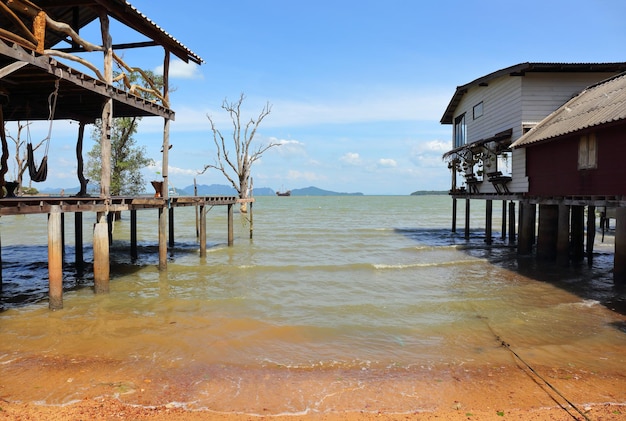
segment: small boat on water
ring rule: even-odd
[[[276,194],[278,196],[290,196],[292,191],[288,190],[283,192],[277,191]]]

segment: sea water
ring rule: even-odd
[[[609,237],[597,242],[593,265],[582,264],[561,268],[519,255],[499,231],[502,224],[499,202],[494,203],[493,245],[485,242],[484,201],[472,201],[471,239],[463,237],[464,208],[459,213],[459,233],[451,232],[452,200],[446,196],[350,196],[294,197],[258,197],[252,207],[253,236],[250,240],[250,214],[234,214],[235,242],[227,247],[227,207],[215,206],[207,213],[207,256],[200,259],[195,208],[175,209],[175,247],[169,250],[168,271],[158,271],[158,216],[156,210],[138,211],[139,258],[130,259],[129,215],[113,224],[110,294],[94,295],[91,272],[77,273],[74,267],[73,214],[65,215],[64,309],[52,313],[47,306],[47,244],[45,215],[1,217],[3,285],[0,319],[0,367],[29,356],[40,363],[43,357],[68,359],[88,368],[96,360],[111,365],[111,379],[62,383],[51,392],[30,394],[24,398],[59,404],[80,398],[93,385],[124,384],[125,372],[135,375],[126,388],[133,392],[159,379],[160,384],[185,384],[190,396],[175,398],[198,407],[212,407],[229,396],[231,408],[257,412],[258,407],[239,408],[232,400],[253,389],[275,377],[279,383],[300,378],[317,379],[321,372],[372,373],[378,378],[395,378],[405,372],[437,370],[450,365],[508,363],[511,356],[501,350],[503,340],[535,364],[558,366],[566,363],[587,369],[623,369],[626,358],[626,336],[623,293],[614,287],[611,274],[613,246]],[[315,381],[279,407],[280,411],[299,412],[315,406],[303,396],[313,392]],[[85,214],[85,261],[92,259],[90,230],[96,215]]]

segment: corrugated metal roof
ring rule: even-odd
[[[496,71],[472,81],[462,86],[458,86],[440,121],[441,124],[453,124],[454,113],[462,98],[469,89],[476,86],[486,85],[491,81],[497,78],[508,75],[513,76],[523,76],[525,73],[532,72],[553,73],[558,72],[566,73],[579,72],[613,72],[617,73],[626,71],[626,62],[608,63],[548,63],[527,62],[518,64]]]
[[[132,11],[134,13],[158,31],[170,41],[170,44],[174,44],[178,46],[181,50],[185,51],[187,57],[181,56],[178,57],[187,62],[187,58],[198,64],[201,64],[205,61],[200,57],[194,53],[179,41],[150,19],[127,1],[124,0],[124,2]]]
[[[191,61],[201,65],[205,61],[168,33],[136,8],[126,0],[95,0],[91,1],[61,0],[50,1],[40,0],[30,0],[34,7],[45,11],[48,16],[57,21],[68,24],[77,31],[86,26],[98,18],[98,11],[95,5],[99,4],[106,9],[108,14],[116,20],[142,34],[155,43],[155,45],[160,45],[185,62]],[[57,47],[59,43],[66,42],[68,37],[64,34],[57,31],[46,31],[44,49]],[[21,34],[20,26],[7,13],[0,13],[0,27],[10,33]],[[30,27],[32,23],[24,22],[25,26]],[[66,44],[71,47],[71,43]]]
[[[585,129],[626,119],[626,72],[587,88],[543,120],[536,126],[512,144],[514,148],[527,146],[534,143],[552,140],[564,135]]]

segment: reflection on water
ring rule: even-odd
[[[534,364],[584,367],[588,370],[621,370],[626,362],[625,317],[602,304],[623,302],[624,296],[613,288],[610,271],[612,255],[600,251],[591,269],[584,265],[567,268],[542,265],[532,258],[518,258],[513,247],[500,240],[487,247],[478,226],[470,243],[449,231],[449,197],[420,197],[293,197],[286,198],[259,198],[254,207],[254,240],[249,240],[246,222],[236,223],[235,247],[226,247],[226,212],[218,207],[210,210],[208,224],[208,251],[206,259],[199,259],[193,208],[176,210],[177,240],[165,273],[157,271],[156,216],[139,212],[139,261],[130,260],[128,219],[115,223],[110,294],[94,296],[90,272],[78,277],[73,267],[73,224],[67,224],[64,310],[51,313],[47,308],[47,254],[44,216],[22,217],[29,229],[8,218],[1,219],[4,286],[0,319],[0,364],[6,373],[22,364],[45,364],[46,358],[74,361],[88,372],[92,365],[106,365],[112,373],[135,373],[133,385],[120,383],[118,389],[141,390],[137,381],[149,373],[150,381],[198,383],[218,375],[233,386],[245,375],[248,383],[268,369],[284,380],[285,376],[326,377],[330,371],[366,372],[384,379],[404,375],[422,377],[432,369],[462,364],[510,364],[511,356],[500,347],[503,339]],[[116,381],[87,379],[58,385],[52,397],[33,393],[33,399],[67,402]],[[199,405],[209,400],[205,388],[188,397]],[[90,238],[85,238],[85,260],[91,261]],[[94,222],[85,217],[85,234]],[[479,209],[475,220],[483,220]]]

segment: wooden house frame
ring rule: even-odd
[[[600,176],[601,180],[590,183],[591,172],[576,175],[576,180],[584,179],[574,187],[571,172],[554,177],[547,172],[555,169],[564,153],[571,159],[571,151],[566,141],[538,146],[527,142],[532,133],[538,133],[555,112],[563,111],[563,106],[587,88],[626,71],[626,63],[523,63],[494,72],[458,87],[440,121],[453,127],[451,149],[443,155],[452,173],[452,185],[449,193],[453,199],[452,230],[456,231],[457,199],[465,199],[465,237],[469,238],[470,199],[486,200],[486,223],[485,242],[491,243],[492,201],[502,200],[502,238],[506,235],[508,215],[509,243],[516,242],[519,254],[530,254],[536,243],[538,257],[557,260],[564,264],[582,259],[585,254],[583,232],[587,232],[586,247],[587,260],[592,261],[596,222],[596,207],[621,207],[624,195],[621,170],[617,164],[611,170],[621,172],[618,177]],[[624,142],[623,137],[613,143],[613,152],[620,157]],[[516,239],[515,202],[519,203],[519,235]],[[614,139],[620,135],[604,121],[604,128]],[[510,166],[506,173],[498,165],[506,155]],[[583,221],[585,206],[588,214],[586,230]],[[626,251],[626,245],[616,251],[616,256]],[[563,225],[557,230],[557,220]],[[553,183],[559,180],[568,180],[561,183]],[[573,143],[578,147],[580,139]]]
[[[73,197],[21,197],[0,199],[0,215],[39,213],[48,214],[48,230],[50,309],[62,308],[62,234],[61,215],[70,211],[75,214],[77,266],[82,259],[82,212],[96,212],[96,223],[94,227],[94,288],[96,292],[108,292],[109,272],[109,217],[113,211],[126,210],[131,211],[131,256],[136,245],[136,211],[142,209],[159,209],[159,269],[166,269],[169,230],[169,245],[173,244],[173,209],[178,206],[200,206],[200,256],[206,253],[205,206],[227,205],[229,214],[228,244],[232,245],[232,205],[240,201],[235,197],[168,197],[168,163],[170,123],[176,115],[169,105],[169,69],[172,55],[186,63],[203,64],[202,59],[124,0],[0,0],[0,127],[7,121],[60,120],[69,119],[79,122],[77,141],[78,176],[82,191]],[[159,197],[112,197],[110,191],[111,170],[110,166],[111,148],[109,136],[112,118],[153,116],[163,118],[162,159],[162,183]],[[147,76],[141,68],[124,62],[117,53],[121,50],[159,46],[163,51],[163,90],[153,89],[150,96],[156,100],[146,100],[140,94],[144,84],[132,85],[127,77],[131,72]],[[82,146],[84,126],[102,120],[100,193],[96,198],[86,194],[86,180],[82,173]],[[110,30],[112,18],[133,31],[140,41],[118,44]],[[9,153],[4,130],[0,130],[2,141],[0,160],[0,187],[6,185],[7,162]],[[99,22],[101,38],[95,41],[83,39],[79,31],[94,21]],[[114,62],[122,71],[119,80],[114,80],[113,73]],[[87,68],[80,72],[76,67]]]
[[[440,121],[442,124],[451,125],[453,130],[451,148],[443,156],[452,172],[451,195],[458,196],[472,195],[476,197],[509,194],[522,194],[528,191],[528,180],[526,175],[524,150],[510,150],[509,145],[516,140],[564,103],[586,87],[626,70],[626,63],[604,63],[582,64],[558,63],[521,63],[489,74],[457,88]],[[502,168],[504,162],[507,168]]]

